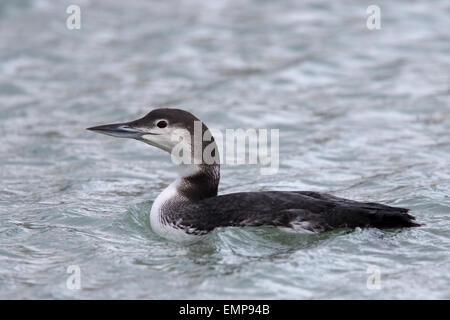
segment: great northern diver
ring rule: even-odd
[[[181,241],[197,239],[218,227],[237,226],[272,226],[295,229],[311,232],[321,232],[341,228],[371,227],[380,228],[392,228],[415,227],[420,225],[414,222],[415,218],[408,213],[408,209],[367,202],[359,202],[333,196],[328,194],[308,191],[279,191],[245,192],[217,195],[220,176],[220,165],[218,161],[207,162],[194,155],[194,123],[201,121],[190,113],[180,109],[163,108],[153,110],[143,117],[135,121],[97,126],[87,129],[116,137],[137,139],[171,153],[180,141],[186,145],[197,162],[193,164],[182,163],[179,177],[156,198],[151,208],[150,221],[152,229],[161,236],[172,240]],[[202,135],[209,129],[201,122]],[[206,148],[207,142],[201,141],[201,152]],[[215,143],[211,135],[209,143]]]

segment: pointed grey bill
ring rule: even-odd
[[[111,136],[123,138],[139,138],[143,135],[148,133],[136,128],[130,127],[128,123],[118,123],[116,124],[110,124],[98,126],[87,128],[89,130]]]

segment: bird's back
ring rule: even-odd
[[[187,203],[177,210],[179,217],[174,217],[182,220],[183,225],[188,226],[197,230],[210,231],[216,227],[235,226],[273,226],[294,228],[298,226],[311,231],[326,231],[339,228],[371,227],[384,228],[414,227],[419,225],[414,222],[415,218],[407,213],[408,209],[393,207],[375,203],[359,202],[345,199],[322,193],[303,191],[268,191],[264,192],[245,192],[228,194],[209,198],[193,203]]]

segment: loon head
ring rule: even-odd
[[[88,130],[120,138],[130,138],[139,140],[168,152],[172,154],[172,159],[179,164],[218,164],[219,157],[214,139],[205,124],[192,114],[184,110],[171,108],[161,108],[159,109],[154,109],[142,118],[129,122],[110,124],[86,128]]]
[[[180,166],[180,174],[182,179],[177,179],[176,184],[177,193],[191,200],[199,200],[217,195],[220,173],[219,155],[215,141],[208,129],[199,119],[190,113],[180,109],[162,108],[153,110],[142,118],[130,122],[110,124],[87,128],[92,131],[116,137],[135,139],[157,147],[172,154],[172,161]]]

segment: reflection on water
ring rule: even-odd
[[[65,23],[68,1],[37,0],[0,2],[0,180],[0,298],[277,298],[450,298],[448,267],[450,260],[450,170],[450,44],[448,30],[450,11],[447,1],[381,2],[382,30],[370,31],[366,28],[366,5],[358,1],[335,3],[323,1],[211,1],[131,1],[125,5],[120,1],[80,1],[82,29],[68,30]],[[323,234],[291,234],[272,228],[225,228],[214,231],[205,240],[188,246],[163,240],[151,231],[147,217],[154,198],[177,174],[165,153],[140,143],[94,135],[83,128],[99,124],[134,119],[159,106],[187,108],[213,128],[280,128],[280,170],[276,176],[262,176],[257,166],[225,166],[222,171],[221,193],[254,190],[311,190],[328,192],[345,197],[409,207],[424,227],[411,230],[344,230]],[[67,290],[67,266],[80,265],[82,291]],[[381,290],[369,290],[366,285],[370,265],[381,270]]]

